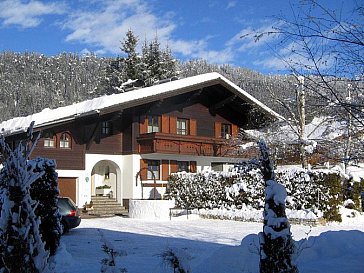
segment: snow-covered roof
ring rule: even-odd
[[[256,106],[267,114],[280,120],[281,116],[259,101],[236,85],[218,73],[214,72],[173,81],[128,92],[103,96],[71,105],[54,109],[47,108],[40,112],[24,117],[18,117],[2,122],[0,126],[2,134],[9,135],[25,131],[29,126],[32,121],[34,121],[34,128],[37,128],[74,119],[78,117],[85,116],[108,110],[112,108],[124,109],[180,94],[186,93],[198,88],[220,84],[232,92],[246,101]]]

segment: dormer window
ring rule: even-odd
[[[60,138],[60,140],[59,147],[61,148],[68,149],[66,148],[71,148],[71,138],[69,134],[67,133],[63,133]]]
[[[221,137],[226,139],[230,139],[232,134],[232,125],[230,124],[221,124]]]
[[[101,132],[103,136],[108,136],[112,134],[112,125],[111,121],[106,121],[102,122]]]
[[[148,126],[147,133],[152,133],[161,131],[158,129],[160,128],[159,123],[160,117],[158,116],[148,116]]]
[[[44,147],[50,148],[54,148],[56,143],[56,136],[55,134],[50,132],[46,132],[44,136]]]

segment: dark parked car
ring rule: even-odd
[[[81,218],[78,210],[77,207],[70,198],[66,197],[59,197],[58,200],[58,205],[59,211],[62,217],[61,222],[61,224],[63,228],[63,234],[68,232],[69,230],[78,226],[79,226],[80,222],[81,222]]]

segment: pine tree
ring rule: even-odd
[[[39,158],[39,157],[28,162],[28,164],[32,165],[35,173],[45,173],[32,184],[30,190],[31,198],[39,202],[35,212],[37,216],[41,218],[41,223],[39,227],[43,242],[45,243],[45,249],[50,251],[50,256],[54,255],[59,245],[62,232],[61,225],[61,216],[57,207],[59,191],[58,186],[58,176],[56,170],[56,165],[55,161],[44,158]]]
[[[129,80],[130,79],[132,80],[141,79],[141,61],[137,54],[136,49],[138,41],[138,39],[131,30],[128,30],[126,37],[122,43],[121,49],[127,56],[124,60],[124,73],[125,81]]]
[[[47,262],[50,252],[46,251],[39,231],[40,219],[35,213],[38,203],[30,198],[30,188],[32,183],[37,179],[43,175],[43,172],[35,173],[33,165],[26,163],[37,140],[31,138],[31,127],[25,144],[20,143],[16,149],[12,151],[2,135],[0,142],[1,153],[4,160],[3,167],[0,173],[0,203],[1,207],[0,230],[0,267],[2,273],[11,273],[18,272],[26,273],[47,272],[48,267]],[[33,146],[29,146],[32,141]]]
[[[146,83],[147,85],[151,85],[149,84],[147,79],[151,78],[150,77],[151,73],[149,66],[150,53],[149,50],[147,40],[144,40],[142,47],[142,55],[141,70],[143,79]]]
[[[177,62],[174,58],[172,54],[171,50],[167,45],[165,49],[162,53],[162,59],[161,63],[162,67],[162,72],[161,79],[168,79],[174,77],[175,77],[178,75],[177,68]]]
[[[268,148],[264,142],[260,141],[258,144],[261,152],[261,166],[264,182],[265,180],[265,203],[263,215],[264,215],[264,223],[263,232],[259,233],[260,239],[260,273],[297,273],[298,271],[297,267],[293,264],[292,260],[295,249],[295,246],[291,236],[290,227],[285,211],[285,201],[287,194],[283,185],[278,184],[275,180],[275,173],[273,169],[273,165],[270,159]]]

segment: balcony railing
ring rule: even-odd
[[[220,157],[229,156],[242,156],[237,153],[237,147],[232,144],[232,139],[221,139],[210,137],[206,137],[196,136],[159,133],[150,133],[141,135],[137,138],[139,154],[152,153],[163,153],[192,155],[203,156],[222,156]]]

